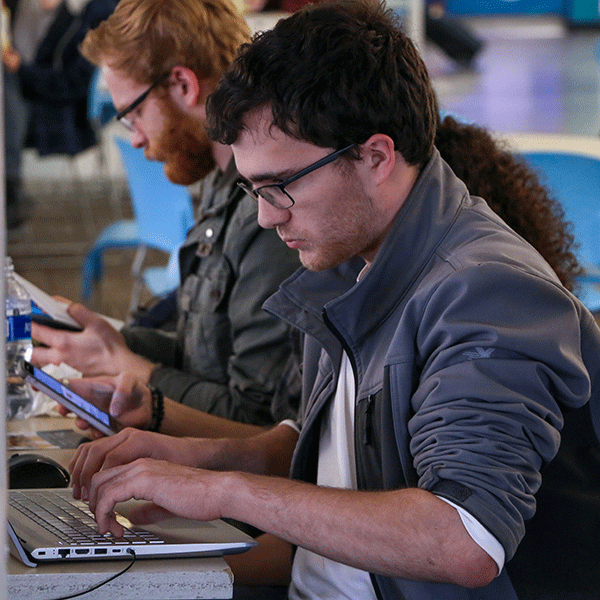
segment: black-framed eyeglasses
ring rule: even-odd
[[[135,131],[134,120],[126,117],[129,113],[137,108],[148,96],[152,90],[162,83],[169,77],[170,73],[165,73],[153,83],[139,96],[128,106],[116,114],[115,118],[130,131]]]
[[[285,188],[290,184],[318,169],[334,161],[344,153],[356,146],[357,144],[353,143],[318,160],[282,182],[264,185],[254,189],[247,181],[241,181],[236,184],[257,201],[261,197],[274,207],[281,209],[287,209],[292,207],[296,203],[290,195]]]

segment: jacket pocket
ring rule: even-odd
[[[178,335],[183,351],[183,368],[211,381],[224,382],[228,381],[227,364],[232,352],[232,332],[227,308],[228,304],[227,299],[231,276],[231,269],[222,256],[220,260],[206,260],[197,274],[191,274],[184,280],[179,296],[179,312]]]
[[[373,489],[381,489],[382,484],[381,427],[383,389],[374,394],[358,399],[355,412],[355,444],[358,488],[366,490]]]

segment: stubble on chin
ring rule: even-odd
[[[352,257],[346,253],[341,253],[339,247],[333,246],[333,247],[326,244],[316,246],[306,241],[307,248],[298,251],[301,264],[308,270],[315,272],[320,272],[335,268]]]
[[[372,251],[376,251],[380,243],[377,232],[366,226],[371,220],[370,204],[355,204],[356,213],[350,217],[331,220],[332,225],[325,228],[320,241],[309,242],[306,235],[306,248],[298,251],[301,264],[310,271],[319,272],[333,269],[359,255],[364,257]]]
[[[337,253],[333,255],[318,253],[299,252],[300,256],[299,256],[301,264],[308,270],[315,272],[320,272],[332,269],[338,266],[350,258],[351,256],[345,257],[347,256],[342,257]]]

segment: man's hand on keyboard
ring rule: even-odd
[[[126,428],[117,434],[84,444],[79,447],[69,466],[74,497],[80,499],[87,500],[92,478],[98,472],[116,466],[129,464],[140,458],[151,458],[188,466],[194,466],[198,465],[196,447],[204,440],[194,440],[190,438],[178,438],[131,428]]]
[[[163,516],[171,514],[186,518],[202,520],[213,520],[222,517],[221,510],[220,492],[226,489],[228,485],[223,485],[229,474],[198,469],[147,458],[143,458],[128,464],[104,470],[94,475],[89,492],[89,509],[94,513],[100,535],[109,532],[118,537],[123,535],[123,527],[115,518],[114,509],[116,503],[134,498],[153,502],[158,512]],[[156,515],[145,515],[153,520]]]

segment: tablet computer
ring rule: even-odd
[[[74,413],[88,422],[92,426],[108,436],[122,429],[122,425],[106,412],[100,409],[71,390],[63,384],[48,374],[23,359],[19,364],[20,373],[25,381],[46,394]]]

